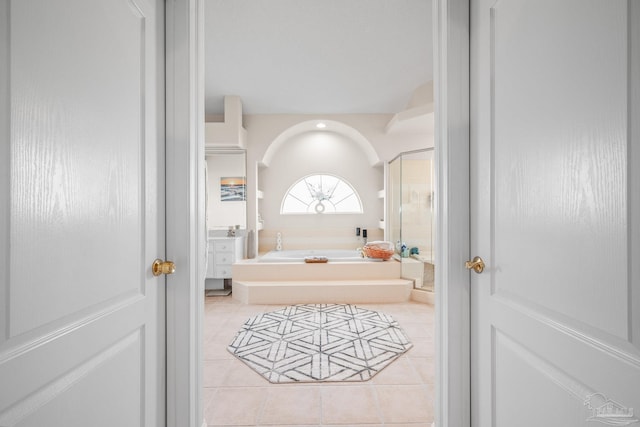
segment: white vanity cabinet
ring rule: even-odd
[[[205,285],[205,289],[224,289],[224,279],[231,278],[232,265],[235,261],[243,258],[243,237],[210,237],[208,240],[208,259]]]

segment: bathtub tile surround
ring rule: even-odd
[[[361,251],[352,249],[309,249],[307,250],[299,250],[271,251],[259,257],[257,262],[301,262],[310,257],[323,257],[332,262],[354,262],[365,261]]]
[[[230,352],[272,383],[321,381],[367,381],[413,346],[393,317],[382,312],[364,309],[348,304],[306,304],[286,307],[280,310],[259,314],[247,320],[228,348]]]
[[[268,228],[259,231],[259,244],[258,253],[265,253],[275,249],[278,243],[278,233],[280,236],[282,249],[357,249],[365,244],[362,234],[358,237],[354,232],[354,227],[349,226],[339,227],[321,226],[323,227],[287,228],[272,229]],[[367,241],[384,240],[384,231],[373,226],[363,227],[367,229]]]

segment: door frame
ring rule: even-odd
[[[177,272],[167,279],[167,427],[197,427],[206,426],[203,414],[202,393],[202,375],[203,355],[202,344],[205,249],[204,196],[200,194],[204,184],[204,50],[203,0],[166,0],[166,188],[167,258],[176,261]],[[471,427],[470,376],[470,276],[463,263],[469,258],[469,132],[470,126],[469,103],[469,18],[470,0],[434,0],[434,61],[436,166],[437,182],[436,202],[437,224],[436,282],[440,288],[436,295],[436,386],[435,417],[437,427]]]
[[[166,305],[167,427],[204,427],[202,385],[204,280],[206,259],[205,240],[206,233],[203,190],[204,186],[204,53],[203,0],[165,0],[166,142],[166,257],[176,263],[176,272],[166,278]]]
[[[469,77],[470,27],[470,0],[434,0],[434,81],[436,174],[437,178],[436,217],[436,282],[440,288],[436,295],[436,390],[435,417],[437,427],[471,427],[470,346],[470,276],[463,263],[470,258],[469,150],[470,130],[470,94]]]

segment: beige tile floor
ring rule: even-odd
[[[387,304],[356,304],[364,308],[382,311],[394,317],[413,342],[412,348],[367,382],[338,382],[287,384],[272,384],[228,352],[226,348],[241,326],[248,318],[260,312],[277,310],[283,306],[246,305],[236,302],[230,297],[207,297],[205,301],[204,356],[204,395],[205,417],[210,426],[323,426],[328,425],[369,427],[374,426],[395,426],[430,427],[433,420],[434,382],[434,354],[433,325],[434,309],[430,305],[412,302]]]

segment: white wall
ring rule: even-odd
[[[358,145],[348,138],[337,133],[322,131],[313,131],[295,136],[281,145],[269,166],[261,169],[259,175],[259,184],[265,195],[264,199],[259,203],[259,210],[267,228],[262,232],[261,247],[268,249],[270,242],[274,247],[276,242],[271,242],[274,232],[281,232],[283,236],[283,248],[306,247],[344,247],[355,248],[362,245],[355,236],[355,227],[370,229],[370,238],[375,233],[383,210],[377,195],[379,190],[383,188],[383,176],[382,169],[371,165]],[[360,197],[363,207],[363,214],[304,214],[280,215],[281,202],[290,186],[306,175],[319,173],[324,173],[339,176],[351,184]],[[309,230],[322,230],[321,235],[310,235]]]
[[[359,147],[347,138],[333,132],[306,132],[293,138],[282,145],[269,167],[262,168],[259,175],[259,183],[265,193],[265,198],[261,203],[261,213],[270,228],[289,227],[302,227],[316,224],[357,226],[367,224],[376,224],[380,216],[377,191],[383,187],[382,169],[370,166]],[[281,202],[290,186],[305,176],[312,174],[326,174],[339,176],[353,186],[359,195],[363,205],[364,214],[326,214],[280,215]]]
[[[221,202],[220,183],[220,177],[241,177],[246,175],[245,154],[244,152],[236,154],[216,154],[206,156],[208,177],[207,187],[208,189],[208,214],[207,229],[228,229],[229,226],[239,225],[243,228],[246,228],[246,202],[234,201]]]

